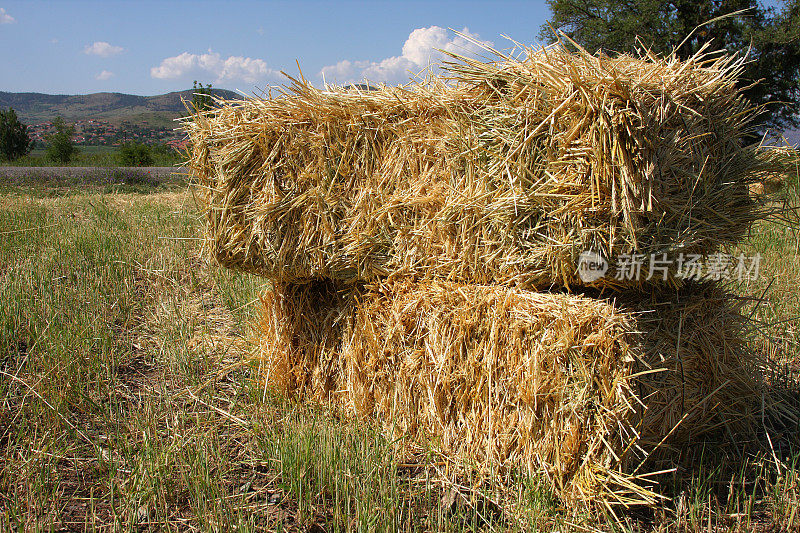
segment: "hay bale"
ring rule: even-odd
[[[403,282],[344,292],[327,301],[345,304],[323,309],[299,301],[294,309],[316,309],[317,318],[288,316],[284,302],[310,293],[296,286],[278,287],[266,301],[261,351],[268,370],[268,385],[302,399],[314,398],[341,415],[372,417],[392,436],[432,442],[447,456],[476,465],[485,472],[518,469],[547,477],[558,495],[567,501],[656,502],[646,472],[666,467],[657,458],[675,459],[674,453],[710,433],[727,432],[742,440],[753,433],[754,411],[761,401],[754,356],[745,349],[741,328],[743,320],[727,295],[707,285],[669,297],[661,293],[650,301],[637,294],[615,301],[564,294],[538,293],[516,289],[435,282]],[[326,331],[335,322],[336,333]],[[316,339],[325,339],[322,351]]]
[[[765,390],[762,368],[764,361],[748,345],[750,323],[741,310],[747,299],[734,296],[712,283],[700,283],[678,291],[627,292],[615,297],[615,306],[633,318],[639,335],[636,371],[643,374],[635,380],[636,395],[645,407],[640,424],[641,447],[647,451],[663,447],[666,457],[675,458],[668,449],[679,450],[711,436],[727,438],[735,435],[741,441],[754,437]]]
[[[323,91],[297,80],[279,96],[217,103],[219,107],[184,122],[192,142],[189,168],[206,207],[208,247],[220,264],[290,283],[322,278],[354,282],[392,275],[533,288],[582,284],[576,273],[579,253],[590,249],[611,260],[623,254],[709,254],[739,239],[764,211],[747,190],[752,183],[785,172],[784,152],[742,146],[753,113],[736,88],[742,60],[699,55],[683,63],[674,58],[593,56],[557,47],[530,51],[523,61],[504,56],[489,64],[466,60],[449,66],[449,78],[369,91],[328,87]],[[613,271],[593,285],[617,287],[636,285],[636,280],[615,280]]]
[[[265,371],[266,381],[274,388],[288,395],[300,394],[307,399],[326,400],[340,383],[338,371],[342,340],[345,334],[343,328],[348,324],[353,307],[354,291],[339,291],[336,285],[328,280],[300,285],[286,285],[265,292],[261,297],[263,308],[261,327],[262,352],[267,365]]]

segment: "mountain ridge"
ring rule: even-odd
[[[12,107],[22,122],[29,125],[52,121],[57,116],[61,116],[67,121],[90,120],[104,120],[117,125],[124,121],[139,125],[174,127],[174,120],[187,112],[182,100],[191,101],[195,90],[188,89],[151,96],[145,96],[116,92],[100,92],[83,95],[53,94],[33,92],[10,92],[0,91],[0,109]],[[243,96],[236,92],[224,89],[212,88],[213,95],[226,99],[239,99]],[[800,130],[786,130],[784,134],[790,145],[800,144]]]
[[[135,124],[163,125],[186,113],[186,109],[183,100],[191,102],[194,89],[149,96],[144,96],[115,92],[102,92],[83,95],[56,95],[32,92],[10,92],[0,91],[0,108],[13,108],[22,122],[28,124],[34,124],[51,121],[57,116],[61,116],[68,121],[95,119],[118,123],[125,121]],[[227,99],[242,98],[239,94],[229,90],[213,88],[212,92],[216,96]]]

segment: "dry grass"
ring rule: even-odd
[[[446,77],[369,91],[331,87],[320,90],[296,79],[276,96],[224,103],[184,122],[193,142],[189,163],[206,218],[206,247],[221,265],[267,277],[275,284],[265,297],[261,340],[265,388],[326,404],[339,414],[377,420],[389,437],[428,443],[481,480],[518,474],[542,476],[564,502],[603,503],[607,509],[660,502],[655,486],[702,442],[754,443],[773,427],[797,427],[799,410],[768,388],[772,362],[748,348],[749,327],[738,300],[715,285],[685,283],[673,272],[658,285],[641,281],[648,276],[648,259],[693,254],[703,257],[734,248],[759,220],[776,213],[764,186],[780,183],[794,170],[795,152],[746,145],[753,110],[736,87],[743,59],[702,53],[682,63],[673,57],[594,56],[559,45],[542,50],[524,49],[520,59],[487,49],[496,59],[488,62],[453,56]],[[589,249],[612,261],[633,253],[645,258],[642,278],[628,279],[612,271],[586,288],[578,277],[578,254]],[[583,296],[530,292],[559,289],[584,291]]]

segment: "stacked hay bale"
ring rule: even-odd
[[[763,399],[756,358],[745,346],[740,303],[713,284],[703,283],[677,290],[627,291],[612,299],[432,280],[414,281],[405,280],[343,290],[330,283],[278,284],[265,294],[260,339],[268,386],[294,397],[319,402],[341,415],[366,416],[383,422],[392,438],[408,437],[417,442],[434,437],[444,455],[487,469],[519,468],[545,476],[565,500],[655,503],[646,469],[635,480],[627,476],[647,464],[670,468],[653,460],[665,459],[711,432],[736,435],[742,440],[752,437]]]
[[[743,321],[728,295],[712,283],[686,283],[672,265],[633,275],[612,262],[617,257],[707,257],[736,243],[767,209],[749,193],[751,185],[786,171],[785,153],[743,145],[752,111],[735,87],[741,60],[698,55],[690,60],[593,56],[556,47],[490,63],[467,60],[449,66],[450,77],[397,88],[320,90],[296,80],[281,97],[225,102],[185,123],[192,140],[190,167],[205,206],[209,251],[222,265],[267,276],[274,283],[264,300],[262,347],[268,383],[281,391],[321,402],[342,413],[377,418],[390,432],[418,439],[434,437],[445,454],[494,470],[512,467],[547,476],[563,499],[653,503],[640,464],[656,451],[678,448],[707,431],[747,432],[761,387],[742,338]],[[581,277],[579,259],[587,251],[612,264],[604,276]]]
[[[697,253],[705,255],[739,240],[752,222],[763,214],[749,194],[748,185],[782,170],[778,152],[741,146],[752,111],[734,87],[741,62],[699,57],[687,62],[595,57],[552,49],[531,55],[526,61],[470,62],[452,70],[460,85],[445,86],[436,78],[424,84],[366,92],[316,89],[303,83],[290,87],[286,97],[233,102],[186,124],[194,146],[190,168],[206,194],[210,250],[221,264],[288,282],[333,279],[350,283],[393,275],[534,288],[580,284],[576,275],[579,253],[590,249],[609,259],[625,254]],[[619,287],[612,273],[597,284]]]

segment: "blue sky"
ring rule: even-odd
[[[320,84],[323,71],[328,82],[347,83],[364,79],[397,83],[408,79],[408,74],[439,58],[436,48],[474,54],[478,47],[446,28],[453,28],[504,49],[511,45],[501,35],[529,44],[535,44],[539,30],[550,14],[545,1],[346,2],[284,2],[82,1],[0,1],[0,90],[71,94],[107,91],[149,95],[190,88],[193,80],[250,93],[259,88],[284,82],[279,70],[297,74],[297,60],[308,80]]]

